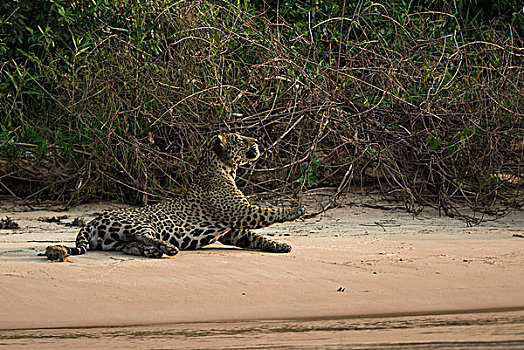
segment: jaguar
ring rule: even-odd
[[[295,220],[305,214],[305,207],[270,207],[251,204],[235,183],[236,172],[240,166],[256,161],[260,155],[257,139],[244,136],[236,133],[214,135],[202,146],[201,157],[193,174],[192,181],[184,195],[171,198],[153,205],[115,210],[100,214],[82,228],[76,238],[76,248],[59,245],[47,247],[45,255],[51,260],[65,261],[68,255],[83,255],[89,250],[120,251],[127,254],[155,258],[160,258],[165,255],[174,256],[181,250],[191,250],[204,247],[217,241],[227,245],[267,252],[282,253],[290,252],[292,248],[289,244],[276,242],[252,231],[277,223]]]

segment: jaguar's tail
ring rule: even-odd
[[[71,247],[60,245],[48,246],[45,253],[40,255],[45,255],[49,260],[58,261],[66,261],[68,256],[73,255],[81,255],[86,253],[88,248],[90,239],[94,231],[94,229],[88,225],[83,227],[78,234],[76,240],[76,247]]]
[[[79,255],[86,254],[87,252],[87,246],[74,247],[70,247],[61,245],[56,245],[52,247],[58,247],[66,249],[67,255]]]

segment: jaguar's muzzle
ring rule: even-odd
[[[259,157],[260,156],[260,152],[257,144],[255,143],[251,145],[246,153],[246,156],[247,160],[251,162],[257,160]]]

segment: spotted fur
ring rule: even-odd
[[[139,208],[123,209],[104,213],[94,219],[81,229],[76,239],[76,247],[54,246],[58,249],[66,248],[69,255],[82,255],[88,250],[108,250],[121,251],[127,254],[159,258],[165,255],[172,256],[183,250],[197,249],[218,241],[228,245],[270,252],[289,252],[292,246],[275,242],[249,230],[266,227],[275,223],[295,220],[306,212],[303,208],[276,208],[264,207],[251,204],[235,184],[235,177],[238,167],[259,158],[260,153],[255,139],[232,133],[215,136],[204,145],[201,158],[193,177],[193,182],[184,196],[176,197],[157,204]]]

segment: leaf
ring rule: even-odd
[[[430,147],[431,150],[433,150],[437,149],[440,145],[442,141],[440,137],[436,137],[432,135],[429,135],[426,140],[426,144]]]

